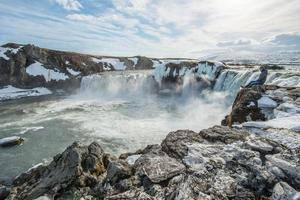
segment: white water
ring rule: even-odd
[[[220,93],[207,93],[201,97],[186,93],[180,95],[157,95],[153,79],[148,72],[110,72],[103,75],[95,75],[83,78],[81,87],[77,94],[68,97],[50,99],[45,97],[38,101],[26,100],[19,100],[15,102],[8,102],[0,104],[1,115],[0,120],[1,137],[8,137],[14,135],[21,135],[25,140],[24,145],[0,150],[0,178],[15,176],[19,173],[38,163],[49,160],[56,154],[61,152],[75,140],[85,143],[96,141],[101,144],[106,151],[117,155],[124,152],[133,151],[151,144],[160,143],[170,131],[181,129],[191,129],[197,132],[204,128],[219,124],[227,110],[224,104],[224,95]]]

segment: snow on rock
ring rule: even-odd
[[[1,89],[0,90],[0,101],[7,100],[16,99],[24,97],[35,96],[40,96],[45,95],[52,94],[52,92],[46,88],[41,87],[30,89],[22,89],[16,88],[10,85],[9,85],[7,86],[6,86]]]
[[[18,47],[20,48],[10,48],[0,47],[0,58],[4,58],[2,59],[8,60],[10,59],[5,53],[9,52],[13,54],[16,54],[22,46]]]
[[[15,136],[10,136],[12,137],[8,137],[0,139],[0,146],[3,147],[17,145],[21,143],[22,143],[23,139],[21,137]]]
[[[277,107],[277,103],[273,100],[270,98],[266,96],[261,97],[258,101],[258,107],[263,108],[273,108]]]
[[[74,76],[76,76],[80,74],[81,72],[80,71],[76,71],[70,68],[67,68],[67,71]]]
[[[136,57],[132,57],[134,58],[130,58],[128,59],[134,62],[134,68],[136,66],[138,62],[138,58]]]
[[[116,58],[101,58],[103,59],[94,58],[93,56],[92,60],[93,62],[100,63],[100,62],[103,63],[107,63],[109,65],[114,66],[112,67],[116,70],[125,70],[126,68],[125,64],[123,63],[125,62],[121,62],[120,59]],[[104,67],[104,70],[111,70],[110,68],[106,67]]]
[[[274,128],[281,129],[283,128],[291,130],[298,132],[300,131],[300,115],[292,115],[294,116],[290,116],[272,119],[267,121],[255,121],[257,122],[252,121],[243,123],[242,126],[245,127],[264,128]]]
[[[43,67],[41,63],[37,62],[35,62],[26,68],[26,73],[33,76],[37,76],[40,75],[44,77],[47,82],[48,82],[52,80],[57,80],[55,81],[61,80],[65,80],[69,78],[65,73],[62,73],[51,69],[47,69]]]
[[[135,161],[141,157],[141,155],[139,154],[135,155],[128,156],[126,160],[129,165],[134,165]]]
[[[176,73],[176,69],[172,75],[174,77],[178,75],[179,76],[189,76],[194,75],[208,81],[211,81],[216,80],[217,77],[223,68],[224,64],[220,62],[212,61],[200,61],[197,66],[192,68],[184,67],[184,66],[179,70],[179,74]],[[156,61],[158,60],[153,60],[151,61],[155,64],[153,66],[155,69],[153,73],[155,80],[159,83],[161,83],[162,78],[168,76],[171,69],[169,67],[165,66],[170,63],[179,64],[183,62],[191,62],[191,60],[164,60]],[[194,59],[193,62],[195,62]]]
[[[196,68],[195,70],[197,71],[197,75],[201,76],[210,81],[212,81],[216,79],[219,74],[219,73],[223,68],[224,66],[225,65],[220,62],[214,61],[206,61],[204,62],[200,62]]]
[[[284,103],[283,103],[279,105],[276,109],[278,110],[292,114],[296,114],[299,113],[300,115],[300,107],[295,104],[291,103],[286,103],[288,102]]]
[[[286,77],[284,76],[280,76],[276,78],[269,82],[271,83],[268,84],[277,85],[283,87],[300,87],[300,76],[295,75],[295,76]]]
[[[70,63],[67,59],[65,62],[66,65],[69,65]]]
[[[247,106],[247,107],[251,107],[255,106],[255,104],[252,100]]]

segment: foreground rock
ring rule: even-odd
[[[295,151],[273,141],[254,136],[243,129],[232,129],[222,126],[216,126],[198,133],[187,130],[181,130],[169,133],[161,145],[150,145],[145,148],[134,153],[125,154],[117,158],[104,153],[101,147],[96,142],[88,146],[81,146],[75,143],[66,149],[63,153],[56,156],[48,166],[39,166],[24,173],[15,179],[11,187],[4,190],[9,192],[8,199],[34,199],[40,197],[52,199],[137,199],[272,199],[298,199],[300,187],[300,170],[299,151]]]

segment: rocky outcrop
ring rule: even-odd
[[[235,99],[232,106],[232,110],[230,114],[226,116],[224,120],[222,121],[222,125],[227,125],[231,127],[234,123],[242,123],[248,121],[266,120],[266,118],[259,107],[258,106],[258,101],[262,96],[263,92],[264,94],[263,88],[259,87],[255,87],[251,88],[245,88],[240,90]]]
[[[169,133],[161,145],[151,145],[134,153],[124,154],[118,158],[105,154],[100,146],[94,142],[88,146],[81,146],[75,143],[66,149],[63,153],[56,156],[48,166],[39,166],[17,177],[11,186],[5,188],[1,194],[8,195],[7,199],[32,199],[40,197],[51,199],[140,199],[243,199],[298,199],[300,187],[299,176],[299,151],[294,151],[273,141],[254,136],[243,129],[232,129],[222,126],[216,126],[211,128],[203,130],[198,133],[187,130],[180,130]]]
[[[251,88],[245,88],[240,90],[237,95],[233,103],[231,113],[225,117],[226,118],[222,121],[222,125],[226,125],[231,127],[234,123],[239,124],[250,121],[264,121],[282,117],[296,115],[300,114],[300,106],[298,102],[300,95],[300,88],[294,87],[283,87],[268,85],[263,86],[254,86]]]
[[[119,68],[130,70],[135,69],[153,69],[153,63],[150,58],[136,56],[138,57],[107,57],[83,54],[53,50],[42,48],[32,45],[22,45],[13,43],[9,43],[2,46],[0,50],[0,86],[11,85],[23,88],[28,88],[44,86],[52,88],[78,87],[80,80],[76,82],[80,76],[84,76],[110,70],[108,71],[119,70]],[[68,77],[66,80],[58,81],[60,80],[54,80],[48,81],[44,76],[38,75],[34,76],[26,72],[26,68],[35,63],[41,64],[46,70],[53,70],[63,74]]]

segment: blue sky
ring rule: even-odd
[[[196,58],[202,55],[220,52],[259,52],[300,51],[300,5],[299,0],[179,0],[0,0],[0,43],[14,42],[21,43],[31,43],[42,47],[103,55],[116,55],[125,56],[142,55],[156,57],[191,57]]]

